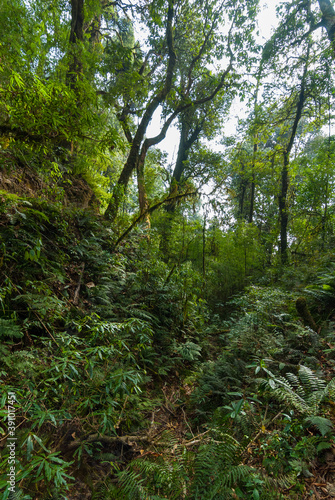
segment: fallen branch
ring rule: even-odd
[[[159,441],[155,442],[154,437],[162,433],[165,429],[158,432],[155,436],[141,435],[108,436],[101,434],[97,433],[85,436],[81,439],[78,439],[67,444],[67,451],[80,447],[84,444],[88,444],[98,442],[110,444],[120,443],[124,445],[131,446],[135,443],[141,442],[142,443],[148,443],[157,446],[171,446],[171,442],[163,442]],[[183,446],[187,447],[197,443],[203,441],[202,437],[211,431],[207,430],[207,431],[196,436],[190,441],[181,442],[179,446]]]
[[[146,435],[140,436],[135,435],[133,436],[129,435],[121,436],[108,436],[97,433],[92,434],[81,440],[76,440],[69,443],[66,450],[71,450],[71,449],[80,447],[83,443],[89,443],[100,442],[108,444],[121,443],[125,445],[131,446],[129,442],[135,442],[139,441],[144,442],[152,442]]]

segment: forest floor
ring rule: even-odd
[[[327,271],[317,271],[303,283],[294,268],[275,282],[250,284],[227,304],[227,313],[223,318],[214,313],[204,300],[185,290],[186,280],[193,286],[194,269],[182,267],[174,274],[139,229],[115,251],[113,244],[117,235],[97,212],[93,194],[84,181],[71,179],[58,191],[18,167],[13,176],[1,171],[0,244],[1,248],[0,291],[0,313],[2,412],[6,414],[8,392],[14,391],[17,398],[16,412],[17,436],[21,446],[17,456],[17,498],[40,500],[47,498],[87,499],[120,498],[150,498],[203,499],[211,498],[280,499],[335,499],[335,450],[333,432],[335,421],[335,392],[334,388],[335,342],[333,310],[335,274],[329,271],[333,256],[328,257]],[[305,325],[295,306],[302,294],[306,296],[309,309],[318,326],[317,332]],[[4,420],[0,445],[2,457],[0,484],[5,489],[8,459],[6,446],[8,435]],[[321,294],[320,278],[327,281],[327,294]],[[308,286],[314,293],[308,297]],[[58,198],[63,193],[66,203]],[[7,489],[4,498],[11,498]]]

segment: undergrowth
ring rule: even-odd
[[[309,498],[308,482],[333,446],[333,373],[335,345],[332,331],[333,269],[329,268],[315,276],[314,281],[288,291],[280,281],[250,286],[226,303],[224,317],[213,313],[205,299],[203,275],[192,259],[181,259],[175,264],[161,257],[159,239],[150,240],[141,226],[132,234],[132,243],[125,241],[115,249],[116,233],[97,215],[87,210],[64,208],[61,204],[3,194],[0,212],[0,340],[1,417],[1,466],[0,485],[6,498],[11,498],[6,475],[9,455],[6,445],[8,394],[15,393],[16,437],[21,446],[16,449],[16,498],[71,498],[76,490],[93,498],[258,499]],[[304,324],[294,305],[303,290],[320,329],[317,333]]]

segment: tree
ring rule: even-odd
[[[251,29],[256,12],[255,8],[256,2],[249,3],[246,8],[239,1],[232,6],[224,1],[219,5],[215,2],[200,2],[195,13],[193,4],[186,2],[164,4],[162,9],[150,8],[147,23],[152,32],[150,40],[152,47],[144,58],[144,63],[138,71],[138,82],[142,85],[143,79],[150,77],[150,88],[142,111],[138,110],[139,124],[132,135],[127,121],[133,112],[129,99],[124,99],[124,106],[119,115],[126,136],[130,143],[130,149],[128,157],[113,193],[112,199],[106,211],[106,217],[112,220],[116,217],[119,205],[132,173],[136,170],[143,186],[143,175],[145,159],[148,149],[163,140],[169,127],[175,118],[183,112],[185,117],[189,109],[196,109],[213,100],[220,92],[224,92],[233,72],[234,48],[241,53],[247,48],[241,46],[240,29],[244,26],[246,34],[246,47],[251,45]],[[159,106],[163,107],[164,124],[156,136],[147,138],[145,136],[149,123]],[[214,75],[207,66],[225,55],[229,58],[224,70]],[[221,12],[225,12],[226,34],[219,36],[219,24],[225,22]],[[165,33],[162,37],[160,26],[165,26]],[[151,68],[145,71],[152,55]],[[142,200],[142,210],[146,202],[143,195]],[[201,94],[196,91],[200,86]],[[245,12],[251,14],[249,19]],[[199,84],[200,76],[203,83]]]
[[[295,175],[294,186],[294,197],[292,209],[292,233],[294,240],[292,254],[296,256],[309,254],[314,250],[325,249],[326,245],[333,233],[333,226],[334,210],[331,194],[334,190],[334,170],[332,165],[334,153],[334,136],[325,137],[323,133],[311,133],[303,149],[294,162],[293,166]]]
[[[305,116],[310,127],[321,119],[320,109],[324,107],[327,99],[327,87],[329,80],[329,75],[327,57],[327,50],[323,39],[318,40],[310,38],[312,31],[306,31],[307,21],[312,19],[297,13],[296,6],[287,2],[279,7],[283,20],[273,36],[265,45],[263,49],[261,66],[272,69],[276,82],[266,84],[263,100],[264,99],[271,103],[274,94],[281,95],[282,104],[279,110],[274,110],[279,104],[274,104],[272,122],[279,126],[279,135],[275,141],[277,152],[281,152],[282,160],[280,179],[280,189],[278,196],[280,235],[280,247],[281,262],[285,265],[288,261],[288,233],[289,209],[290,158],[297,135],[301,136],[302,130],[299,131],[301,118]],[[287,78],[288,73],[298,88],[298,92],[289,84]],[[308,13],[312,5],[303,4]],[[258,146],[254,141],[254,158]],[[294,45],[295,54],[291,52]]]
[[[289,133],[288,140],[283,150],[283,164],[281,176],[281,187],[279,197],[280,232],[280,251],[282,264],[286,264],[288,261],[288,245],[287,241],[288,221],[288,202],[287,198],[289,185],[289,172],[290,156],[295,138],[297,133],[298,125],[302,115],[306,99],[306,84],[309,61],[309,49],[308,51],[301,79],[299,93],[297,97],[293,119],[292,127]]]
[[[275,32],[270,43],[274,43],[279,50],[285,38],[287,46],[291,48],[298,46],[308,37],[320,29],[325,28],[326,35],[330,44],[330,52],[334,58],[335,50],[334,42],[335,38],[335,10],[331,0],[298,0],[297,2],[287,1],[282,3],[278,6],[277,10],[281,18],[281,22]],[[314,43],[318,40],[314,37]],[[322,33],[321,38],[325,38]]]

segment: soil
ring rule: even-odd
[[[60,200],[64,206],[74,206],[85,209],[92,208],[98,212],[99,202],[93,190],[84,178],[79,175],[64,174],[60,180],[56,181],[47,182],[38,173],[26,167],[18,166],[9,170],[0,165],[0,190],[1,190],[24,197],[29,197],[47,199],[51,201]]]

